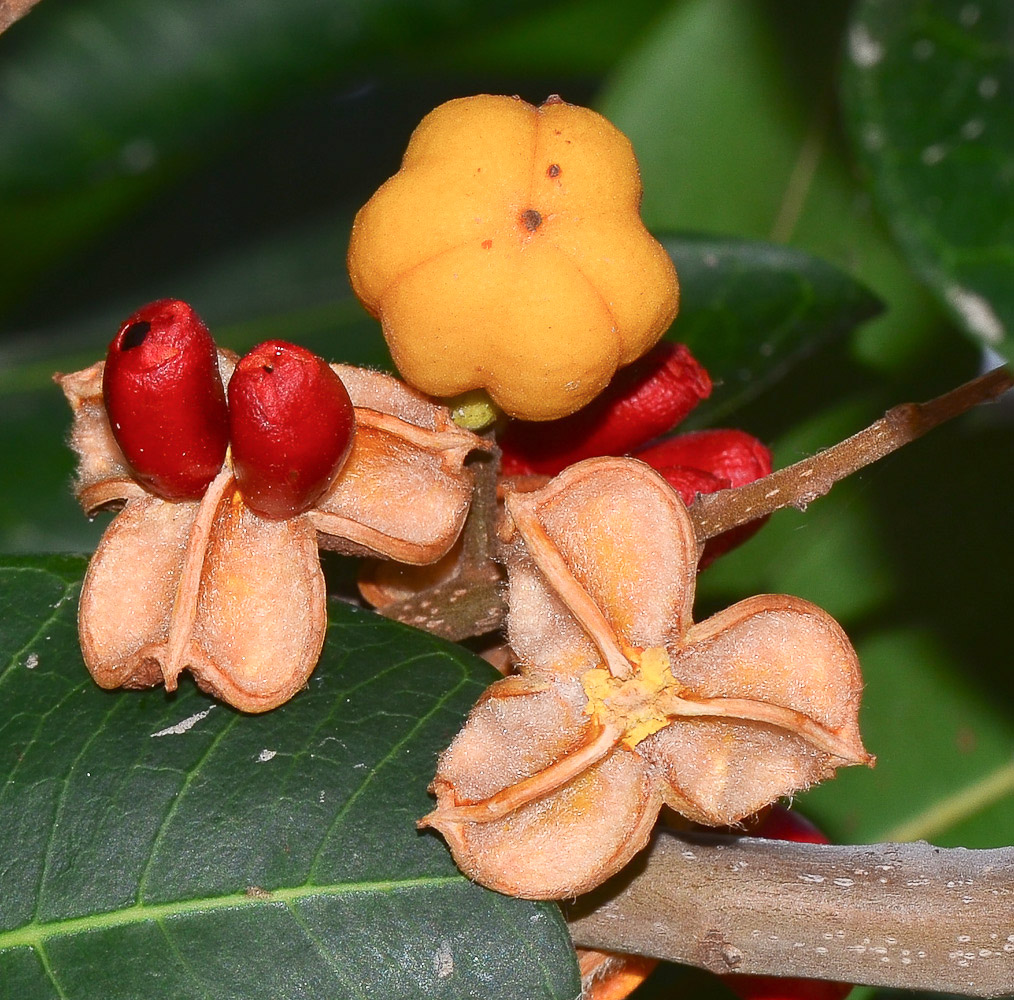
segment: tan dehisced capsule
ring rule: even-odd
[[[645,845],[662,803],[701,824],[731,825],[776,799],[828,777],[840,766],[873,762],[861,743],[857,720],[862,683],[856,654],[840,627],[822,610],[798,598],[769,595],[749,598],[695,625],[691,618],[698,548],[685,506],[660,475],[636,459],[600,458],[577,463],[537,492],[508,494],[501,534],[508,551],[510,641],[520,661],[517,675],[495,683],[477,704],[460,734],[440,759],[432,787],[438,806],[419,823],[442,832],[458,864],[469,877],[507,894],[536,898],[563,898],[586,892],[623,867]]]
[[[294,503],[289,515],[274,506],[267,517],[247,504],[228,456],[201,496],[176,503],[151,493],[136,479],[114,440],[102,398],[102,362],[80,372],[57,377],[75,414],[71,441],[80,458],[76,494],[88,513],[105,506],[124,506],[103,535],[85,577],[79,612],[80,641],[86,665],[99,686],[141,688],[162,684],[174,690],[181,672],[190,671],[199,686],[242,711],[263,712],[284,703],[304,686],[319,657],[326,629],[326,597],[317,546],[423,564],[439,559],[454,543],[466,518],[473,476],[463,463],[470,450],[486,447],[481,439],[455,426],[447,411],[385,374],[333,365],[354,406],[356,431],[350,454],[326,489],[308,508]],[[227,383],[235,366],[235,356],[221,351],[218,366]]]

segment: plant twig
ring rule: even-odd
[[[494,523],[497,515],[496,480],[500,462],[500,449],[495,448],[489,453],[475,453],[471,460],[475,481],[472,503],[463,530],[461,557],[453,576],[412,596],[376,609],[384,616],[420,627],[444,638],[457,641],[491,632],[502,624],[506,613],[502,570],[492,557],[495,541]]]
[[[1014,378],[1008,368],[997,368],[928,402],[901,404],[892,408],[880,419],[851,437],[809,458],[775,472],[747,485],[698,496],[689,509],[697,538],[701,542],[787,506],[803,509],[811,502],[828,493],[835,483],[923,435],[935,427],[979,404],[996,398],[1014,386]]]
[[[826,494],[837,482],[979,404],[996,398],[1014,386],[1014,378],[1008,368],[998,368],[928,402],[901,404],[890,409],[881,419],[849,438],[809,458],[741,487],[699,495],[689,509],[697,540],[701,542],[790,505],[803,509],[812,501]],[[493,562],[496,474],[500,462],[498,449],[489,455],[475,457],[476,489],[471,512],[464,528],[464,551],[455,577],[381,609],[381,613],[457,641],[491,631],[501,625],[507,615],[502,575]],[[543,485],[542,477],[533,477],[532,487]]]
[[[852,846],[802,844],[710,834],[680,834],[661,830],[641,859],[612,881],[569,906],[568,918],[574,943],[581,947],[638,954],[698,966],[714,972],[805,977],[898,988],[949,991],[979,997],[997,997],[1014,989],[1014,849],[975,850],[938,848],[925,843]]]

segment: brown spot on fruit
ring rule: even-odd
[[[556,178],[561,174],[561,169],[559,165],[554,163],[549,166],[547,170],[547,176],[551,178]]]
[[[542,216],[536,209],[529,209],[521,214],[520,220],[526,229],[530,232],[534,232],[542,223]]]

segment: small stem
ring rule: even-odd
[[[788,505],[802,510],[811,502],[826,494],[835,483],[923,435],[935,427],[979,404],[996,398],[1014,386],[1014,378],[1008,368],[998,368],[925,403],[907,403],[896,406],[867,428],[814,456],[782,469],[747,485],[698,496],[689,509],[698,541],[702,542],[733,528],[765,516]]]
[[[977,997],[995,997],[1009,992],[1014,981],[1014,849],[974,850],[937,848],[925,843],[848,846],[801,844],[713,834],[679,834],[662,829],[646,853],[625,872],[568,907],[571,935],[578,946],[643,955],[698,966],[715,972],[820,978],[867,985],[955,992]]]
[[[405,599],[377,608],[381,615],[419,627],[453,641],[458,641],[490,632],[501,625],[506,615],[502,574],[491,555],[495,544],[494,527],[497,516],[496,482],[500,451],[494,446],[489,453],[476,453],[470,461],[475,477],[472,501],[463,529],[461,556],[454,576]]]

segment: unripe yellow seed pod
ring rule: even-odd
[[[640,220],[641,182],[631,143],[598,113],[551,98],[537,108],[517,98],[487,95],[451,100],[426,116],[411,137],[400,171],[383,184],[355,218],[347,262],[353,288],[367,309],[380,319],[395,365],[408,383],[441,398],[482,387],[507,414],[526,420],[555,420],[584,406],[607,385],[617,368],[636,360],[658,341],[676,316],[679,292],[673,262]]]

